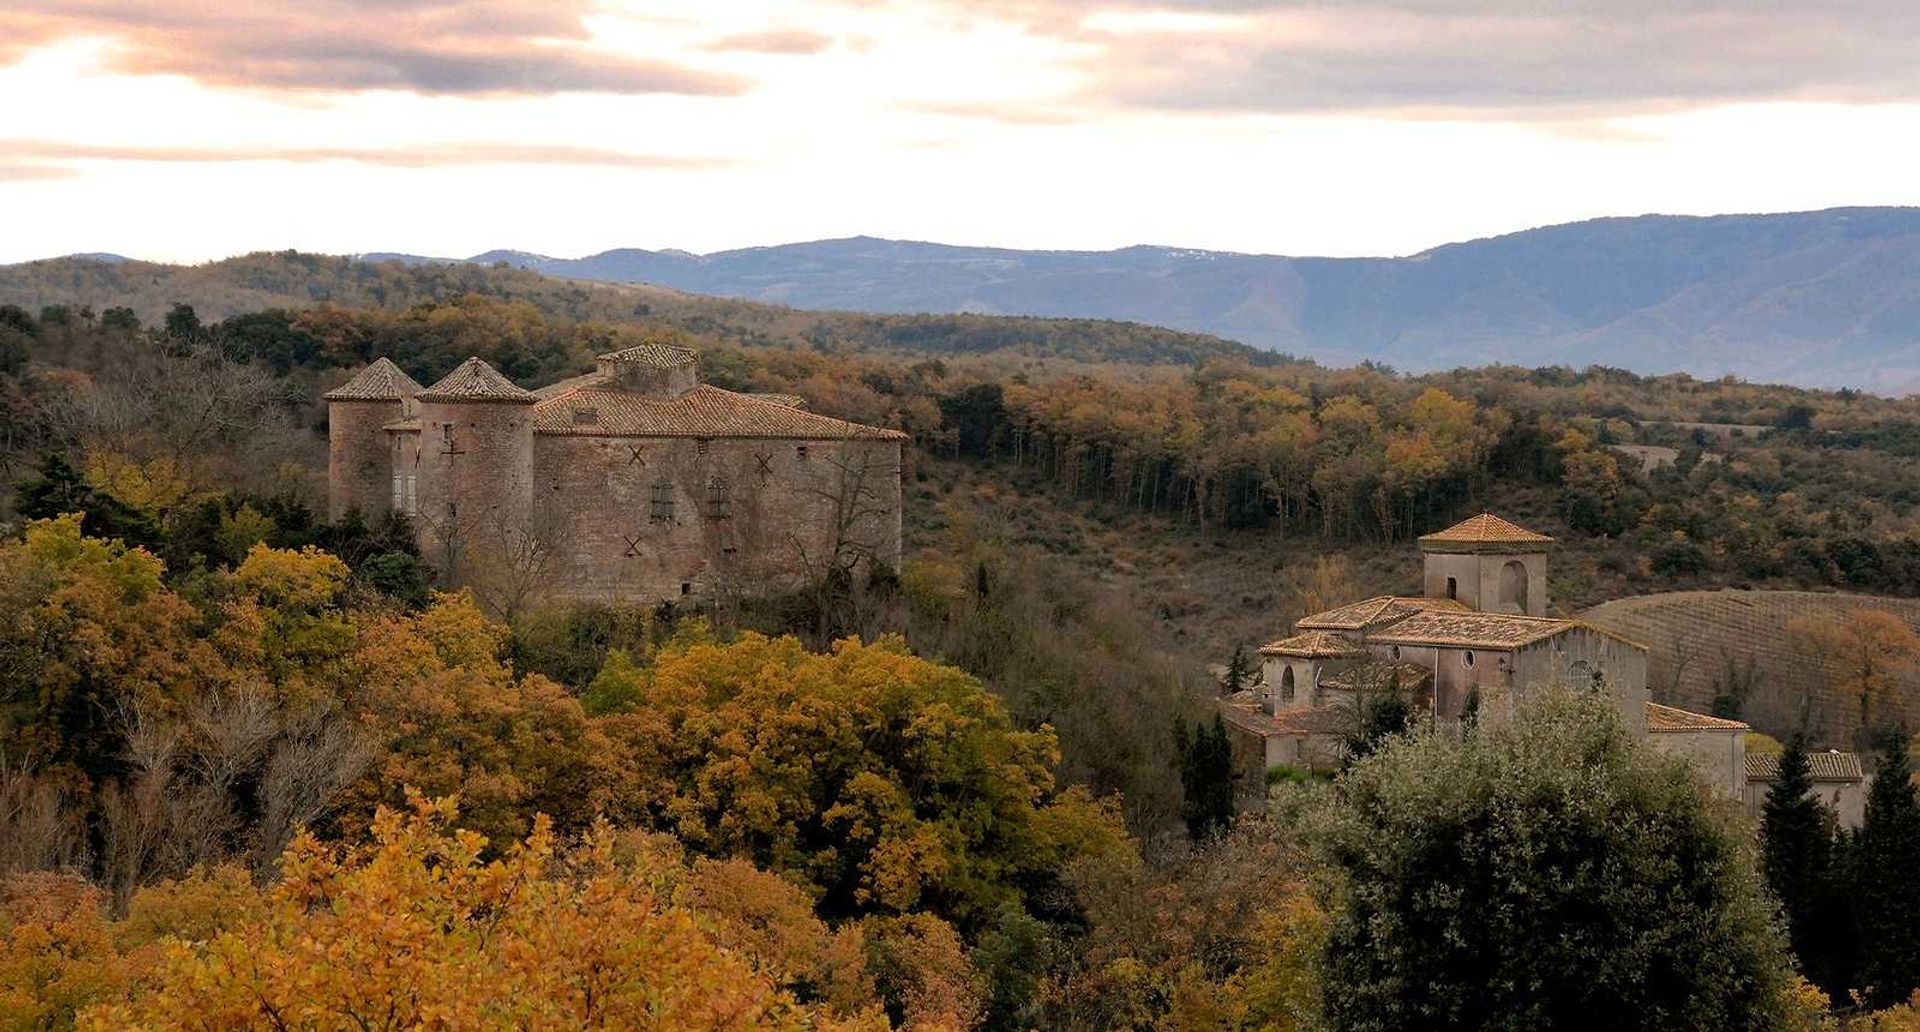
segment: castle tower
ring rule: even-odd
[[[698,385],[697,352],[689,348],[670,344],[648,343],[615,352],[599,355],[596,360],[597,372],[622,390],[655,397],[676,398]]]
[[[1425,560],[1423,594],[1428,597],[1453,599],[1482,612],[1544,616],[1547,608],[1546,561],[1553,538],[1524,529],[1493,514],[1482,513],[1447,529],[1418,538]]]
[[[380,357],[344,384],[324,394],[329,414],[329,515],[335,520],[356,509],[370,522],[380,519],[395,507],[393,442],[383,427],[404,417],[422,387],[390,360]]]
[[[450,584],[466,583],[480,564],[512,551],[535,528],[529,527],[533,478],[533,407],[537,396],[517,386],[479,358],[471,357],[438,382],[416,394],[420,431],[416,529],[424,557],[439,568]]]

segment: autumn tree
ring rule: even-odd
[[[1058,751],[1050,730],[1016,731],[1001,704],[963,671],[913,657],[896,638],[868,644],[846,639],[826,654],[809,652],[797,640],[747,633],[732,643],[682,642],[658,653],[632,708],[603,718],[598,725],[624,759],[614,811],[674,833],[699,854],[742,857],[797,877],[820,893],[821,911],[832,916],[930,910],[969,928],[990,920],[1005,903],[1024,903],[1028,887],[1045,884],[1079,856],[1128,848],[1111,807],[1053,781]]]
[[[1857,704],[1858,732],[1863,742],[1870,741],[1880,720],[1898,719],[1906,705],[1904,676],[1920,661],[1920,638],[1901,618],[1883,610],[1857,609],[1840,618],[1818,617],[1795,619],[1788,624],[1788,634],[1799,648],[1824,666],[1834,693]]]
[[[415,798],[407,811],[381,810],[363,845],[328,846],[304,836],[289,849],[283,881],[265,891],[217,872],[147,890],[126,920],[108,924],[87,887],[48,875],[0,894],[0,1003],[39,1026],[90,1029],[449,1027],[880,1030],[887,1027],[863,968],[858,932],[832,933],[813,917],[802,892],[749,868],[689,869],[672,846],[597,825],[572,848],[563,848],[543,820],[520,845],[491,850],[477,833],[455,830],[453,804]]]

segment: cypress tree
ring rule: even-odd
[[[1247,655],[1245,645],[1236,645],[1229,662],[1222,685],[1223,694],[1231,695],[1246,688],[1252,674],[1252,665]]]
[[[1844,999],[1850,980],[1844,958],[1844,929],[1835,921],[1834,818],[1813,793],[1804,731],[1793,735],[1779,761],[1778,774],[1764,805],[1762,824],[1762,860],[1766,878],[1787,919],[1791,948],[1805,976],[1833,998]]]
[[[1920,985],[1920,803],[1911,780],[1911,768],[1905,732],[1886,733],[1881,750],[1882,760],[1867,799],[1864,822],[1853,842],[1851,869],[1852,895],[1860,934],[1861,972],[1869,1005],[1883,1007],[1906,1001]]]
[[[1234,798],[1231,744],[1223,719],[1217,714],[1210,725],[1202,724],[1190,730],[1183,720],[1176,723],[1175,734],[1183,793],[1182,814],[1191,838],[1197,841],[1208,840],[1223,832],[1231,825],[1234,815]]]

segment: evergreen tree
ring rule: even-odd
[[[1418,1029],[1428,1032],[1531,1032],[1544,1029],[1751,1030],[1787,1028],[1791,969],[1754,852],[1750,825],[1707,798],[1693,769],[1628,734],[1609,700],[1588,693],[1544,692],[1525,700],[1515,719],[1482,726],[1470,737],[1415,730],[1353,765],[1333,790],[1309,800],[1302,817],[1303,839],[1336,874],[1324,887],[1328,921],[1320,971],[1326,1026],[1336,1032]]]
[[[96,489],[59,453],[47,453],[36,470],[37,476],[17,484],[15,508],[22,517],[29,519],[47,519],[70,513],[82,514],[84,533],[95,537],[120,539],[131,545],[155,548],[161,543],[162,531],[151,519],[108,493]]]
[[[1176,721],[1175,736],[1183,793],[1182,814],[1191,838],[1197,841],[1208,840],[1225,831],[1232,823],[1234,815],[1234,795],[1231,744],[1223,719],[1216,713],[1211,725],[1201,724],[1190,729],[1184,720]]]
[[[1246,688],[1252,676],[1252,664],[1243,645],[1237,644],[1230,658],[1222,684],[1223,695],[1231,695]]]
[[[1762,860],[1768,884],[1780,902],[1788,924],[1790,944],[1804,974],[1832,998],[1843,999],[1852,982],[1846,958],[1844,925],[1837,920],[1834,860],[1835,821],[1830,813],[1813,793],[1804,730],[1793,735],[1779,761],[1778,776],[1767,797],[1762,817]]]
[[[1906,1001],[1920,985],[1920,799],[1916,799],[1905,732],[1889,732],[1883,736],[1880,767],[1870,790],[1862,826],[1854,839],[1851,861],[1852,896],[1860,934],[1861,968],[1868,1003],[1879,1008]]]

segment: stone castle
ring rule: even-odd
[[[649,602],[763,593],[882,564],[896,568],[901,554],[902,433],[811,413],[798,397],[734,392],[700,382],[694,350],[668,344],[647,344],[598,357],[595,372],[529,392],[475,357],[425,389],[383,357],[325,396],[329,406],[329,496],[334,518],[356,510],[371,521],[394,512],[409,517],[424,557],[449,585],[468,586],[496,610],[509,611],[538,600]]]
[[[1607,692],[1630,732],[1691,763],[1716,794],[1757,809],[1778,769],[1774,756],[1746,755],[1747,724],[1654,703],[1649,692],[1647,647],[1579,620],[1547,616],[1546,567],[1553,540],[1488,513],[1418,539],[1425,562],[1421,597],[1380,596],[1301,618],[1291,636],[1261,647],[1262,681],[1223,700],[1222,712],[1233,731],[1244,783],[1263,786],[1265,770],[1281,765],[1310,770],[1337,769],[1366,695],[1390,688],[1413,697],[1419,715],[1438,722],[1458,721],[1470,712],[1481,722],[1512,719],[1525,692],[1553,683]],[[1810,756],[1817,791],[1850,827],[1861,820],[1866,781],[1856,755],[1836,752]]]

